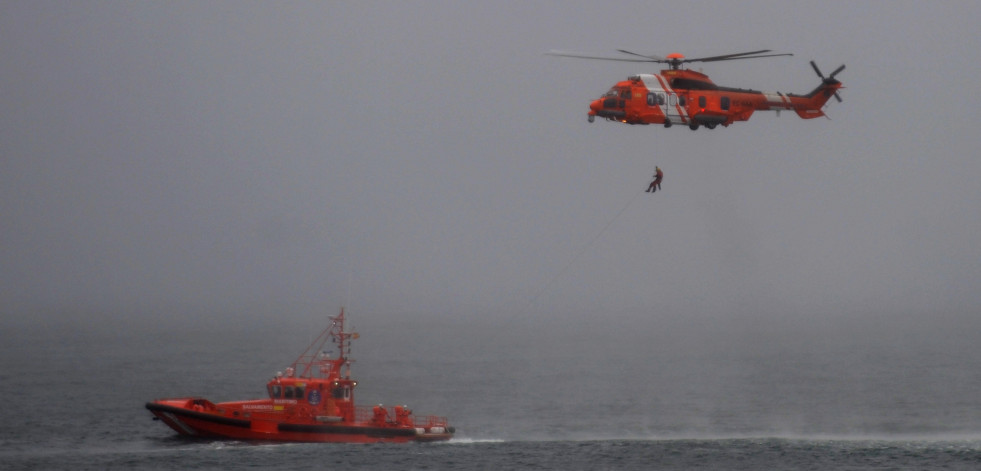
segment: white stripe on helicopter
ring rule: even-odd
[[[660,75],[646,74],[641,74],[640,77],[649,92],[647,101],[649,106],[658,106],[664,116],[669,119],[676,119],[680,120],[680,124],[687,124],[689,121],[686,108],[680,106],[678,97],[672,89]],[[651,93],[657,95],[656,102],[652,102]]]

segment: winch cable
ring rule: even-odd
[[[634,194],[623,206],[602,228],[588,243],[584,245],[574,257],[554,276],[546,283],[530,301],[526,311],[530,311],[542,295],[547,292],[550,287],[554,284],[557,279],[567,272],[572,265],[589,249],[626,210],[637,198],[640,194],[645,192],[643,190]]]

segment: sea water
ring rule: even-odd
[[[300,354],[320,326],[278,319],[217,322],[191,318],[140,323],[120,318],[86,321],[71,315],[71,321],[9,322],[4,325],[0,362],[0,469],[716,469],[981,469],[981,350],[969,325],[932,326],[908,323],[890,328],[865,324],[834,327],[797,324],[784,327],[718,328],[636,319],[624,322],[494,320],[477,322],[431,318],[371,319],[352,316],[361,334],[352,353],[358,404],[406,404],[419,415],[446,415],[458,431],[450,442],[421,444],[277,444],[186,438],[155,420],[143,406],[149,399],[192,395],[220,401],[261,398],[265,382]]]

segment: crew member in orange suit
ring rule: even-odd
[[[654,179],[649,186],[646,192],[654,192],[660,189],[660,184],[663,178],[663,173],[661,169],[656,166],[656,171],[654,177]]]

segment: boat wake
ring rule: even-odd
[[[441,443],[452,445],[454,444],[459,445],[473,444],[494,443],[505,443],[509,441],[504,439],[482,438],[461,438],[455,437],[447,441]]]

